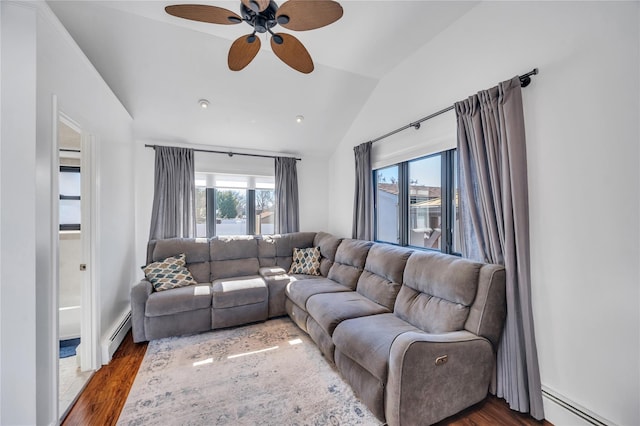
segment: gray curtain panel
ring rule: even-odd
[[[298,193],[297,164],[296,158],[286,157],[275,157],[275,233],[282,233],[299,232],[299,202]]]
[[[497,358],[496,395],[505,399],[512,409],[522,412],[530,412],[533,418],[544,419],[540,378],[531,303],[527,169],[524,122],[520,82],[518,76],[455,104],[458,130],[458,150],[460,169],[460,210],[462,249],[465,256],[480,261],[505,265],[506,270],[507,300],[507,316]]]
[[[364,240],[373,240],[373,185],[371,159],[371,152],[372,142],[367,142],[354,147],[355,163],[355,185],[354,204],[352,234],[352,238]]]
[[[195,236],[195,181],[194,154],[193,149],[159,146],[155,146],[155,178],[154,197],[149,240],[179,237],[187,238]]]

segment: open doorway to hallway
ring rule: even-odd
[[[87,186],[83,181],[87,175],[82,162],[82,132],[75,123],[61,115],[58,124],[59,169],[58,174],[59,209],[58,254],[58,332],[59,339],[58,368],[58,400],[60,419],[64,418],[93,373],[87,366],[87,362],[82,362],[80,346],[91,341],[86,332],[90,327],[83,326],[84,313],[91,307],[85,302],[84,289],[87,284],[87,256],[85,252],[89,228],[82,210],[88,207],[83,198],[83,188]]]

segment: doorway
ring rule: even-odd
[[[58,152],[58,257],[58,345],[58,409],[60,420],[64,418],[87,383],[95,368],[92,361],[93,346],[91,319],[91,277],[88,270],[91,252],[90,196],[91,192],[90,164],[87,160],[88,140],[79,126],[60,112],[57,128]]]

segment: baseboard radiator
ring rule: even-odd
[[[572,401],[560,394],[542,385],[542,391],[543,397],[554,403],[590,424],[597,426],[609,426],[613,424],[587,409]]]
[[[131,328],[131,311],[127,309],[114,324],[111,330],[103,340],[101,345],[102,351],[102,364],[105,365],[110,362],[114,354],[124,339],[127,333]]]

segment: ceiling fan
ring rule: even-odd
[[[343,14],[343,10],[340,4],[332,0],[288,0],[279,7],[274,0],[241,0],[240,10],[241,16],[227,9],[215,6],[190,4],[171,5],[164,8],[167,13],[174,16],[195,21],[226,25],[237,24],[244,22],[253,27],[253,32],[236,39],[231,46],[228,56],[228,65],[231,70],[238,71],[246,67],[254,58],[260,49],[261,43],[256,33],[271,33],[270,43],[274,53],[285,63],[296,70],[303,73],[309,73],[313,71],[314,65],[310,55],[301,42],[295,37],[286,33],[275,33],[271,30],[278,24],[290,30],[301,31],[316,29],[330,24],[341,18]]]

